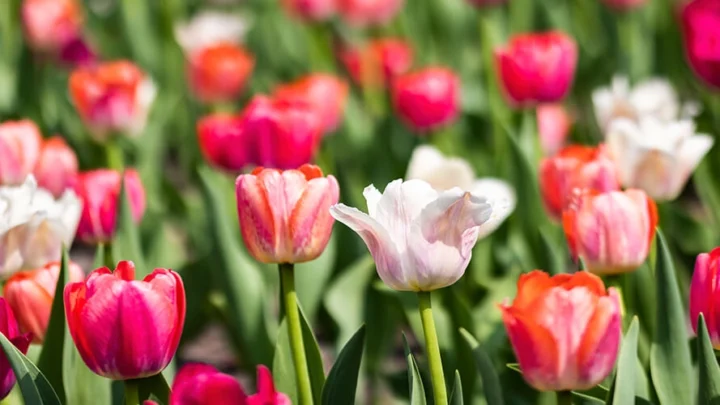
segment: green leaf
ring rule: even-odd
[[[114,263],[125,260],[129,260],[134,262],[136,268],[137,278],[141,279],[150,273],[150,269],[146,266],[140,240],[139,229],[133,219],[131,205],[127,193],[125,181],[122,181],[121,189],[118,202],[117,227],[111,248],[112,258]]]
[[[92,372],[83,361],[68,333],[66,340],[64,351],[64,366],[63,381],[67,399],[66,404],[112,404],[111,387],[111,380],[102,377]]]
[[[464,405],[462,383],[460,374],[458,370],[455,370],[455,376],[453,388],[450,397],[450,402],[449,400],[450,405]]]
[[[410,350],[405,334],[403,332],[404,349],[408,367],[408,375],[410,398],[410,405],[426,405],[427,401],[421,375],[418,366]]]
[[[697,330],[698,334],[697,343],[699,378],[698,404],[716,405],[720,404],[720,368],[718,365],[703,314],[700,314],[697,323]]]
[[[297,383],[290,344],[289,335],[286,319],[283,318],[278,331],[278,335],[275,348],[275,355],[272,364],[273,378],[276,384],[276,389],[280,392],[286,393],[294,403],[298,403],[297,394]],[[315,403],[321,403],[325,377],[321,354],[317,341],[301,307],[298,307],[301,316],[303,340],[314,400]]]
[[[336,249],[337,243],[335,234],[333,234],[326,248],[320,256],[315,260],[308,262],[295,264],[296,286],[298,298],[310,320],[314,320],[324,294],[327,290],[326,285],[332,274],[334,267],[336,256]]]
[[[101,268],[102,267],[106,266],[106,257],[105,253],[106,249],[105,245],[101,243],[97,245],[96,250],[96,251],[93,262],[93,269]]]
[[[324,304],[329,314],[338,325],[340,332],[337,340],[338,346],[342,346],[351,338],[353,333],[363,322],[363,312],[366,295],[367,286],[375,273],[375,263],[370,255],[366,254],[343,270],[339,276],[326,290]]]
[[[482,348],[477,340],[465,329],[460,329],[461,333],[472,350],[480,377],[481,377],[484,394],[488,405],[500,405],[504,404],[503,396],[499,378],[494,366],[489,356]]]
[[[636,385],[635,381],[637,362],[637,348],[639,328],[639,323],[637,317],[633,317],[633,319],[622,343],[617,364],[617,370],[613,386],[614,390],[612,397],[612,405],[635,405],[635,389]]]
[[[17,380],[25,404],[40,405],[61,405],[61,402],[53,388],[48,380],[32,362],[26,357],[6,338],[4,334],[0,333],[0,345],[8,360]]]
[[[159,400],[161,405],[169,403],[170,388],[162,373],[149,377],[135,380],[138,386],[139,398],[142,404],[143,400],[149,399],[153,396]]]
[[[355,397],[365,340],[365,326],[363,325],[343,348],[330,371],[322,393],[322,405],[348,404],[352,404],[356,402]]]
[[[692,404],[693,393],[691,378],[693,372],[688,341],[685,313],[678,286],[674,266],[665,240],[659,228],[657,234],[657,259],[655,275],[657,290],[657,299],[656,304],[657,322],[655,334],[651,343],[650,360],[651,378],[661,405]]]

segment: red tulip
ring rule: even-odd
[[[458,115],[460,94],[460,80],[451,70],[439,67],[432,67],[399,76],[393,84],[393,102],[396,112],[407,125],[417,131],[426,131],[448,125],[454,121]]]
[[[341,17],[348,23],[355,26],[382,25],[390,21],[400,10],[404,4],[404,0],[338,0],[338,11]]]
[[[115,233],[118,210],[118,201],[121,188],[121,174],[108,168],[80,173],[75,189],[75,191],[83,203],[83,209],[76,235],[82,240],[89,243],[106,243],[111,241]],[[145,192],[137,172],[132,169],[127,169],[124,175],[124,179],[127,197],[130,203],[134,223],[139,223],[145,211]]]
[[[315,21],[319,21],[327,19],[334,14],[337,0],[283,0],[283,5],[288,12],[303,19]]]
[[[572,38],[563,32],[556,32],[524,34],[512,37],[508,45],[495,50],[497,69],[506,95],[511,103],[518,105],[531,105],[544,102],[560,102],[568,92],[572,83],[578,56],[577,46]]]
[[[191,87],[196,97],[205,103],[224,102],[237,98],[243,89],[252,71],[254,64],[254,58],[245,49],[238,45],[230,43],[218,43],[199,50],[189,56],[189,78]]]
[[[21,271],[16,273],[8,279],[4,287],[3,294],[10,306],[16,314],[20,325],[23,331],[32,333],[34,343],[43,343],[49,320],[57,282],[60,270],[60,263],[55,262],[38,269],[27,271]],[[84,278],[83,270],[76,263],[69,263],[68,269],[69,273],[68,277],[71,282],[81,282]]]
[[[58,52],[69,42],[80,36],[82,27],[81,5],[75,0],[24,0],[22,4],[22,20],[26,39],[31,48],[37,51],[54,53]]]
[[[229,172],[237,172],[252,163],[254,145],[251,138],[247,136],[247,132],[243,130],[241,121],[238,117],[222,114],[214,114],[202,118],[197,124],[197,131],[199,144],[204,157],[212,165]]]
[[[697,256],[690,289],[690,317],[694,332],[697,333],[697,320],[700,314],[704,314],[708,330],[712,343],[715,348],[720,349],[720,306],[718,306],[720,294],[720,287],[717,282],[720,268],[718,259],[720,258],[720,248],[716,248],[708,253],[702,253]]]
[[[536,111],[538,131],[540,138],[540,142],[543,152],[547,156],[551,156],[558,152],[564,145],[572,125],[572,118],[566,108],[561,104],[542,104],[537,106]]]
[[[21,334],[19,330],[18,324],[12,311],[5,298],[0,297],[0,332],[20,351],[24,354],[26,354],[32,339],[32,333]],[[0,353],[0,399],[6,398],[14,386],[16,381],[15,375],[11,368],[8,359],[4,354]]]
[[[165,368],[175,354],[184,325],[186,304],[184,287],[179,275],[170,269],[156,269],[141,281],[135,280],[135,268],[132,262],[120,261],[113,273],[105,267],[94,270],[84,282],[67,284],[64,293],[65,313],[70,334],[84,362],[94,373],[107,378],[118,380],[142,378],[158,374]]]
[[[344,81],[332,75],[316,73],[307,76],[295,82],[280,87],[275,91],[274,96],[275,100],[292,102],[294,100],[303,100],[316,110],[322,122],[324,132],[327,133],[333,132],[338,126],[344,111],[344,107],[348,93],[348,86]]]
[[[31,174],[39,158],[42,140],[42,136],[39,129],[35,123],[29,120],[23,120],[19,121],[8,121],[0,124],[0,185],[19,185],[23,183],[28,175]]]
[[[220,404],[231,405],[247,405],[247,396],[238,380],[231,376],[220,372],[210,365],[202,364],[189,364],[182,367],[174,379],[168,405],[216,405]]]
[[[407,72],[411,68],[413,61],[413,51],[410,44],[402,39],[386,38],[372,41],[361,48],[350,48],[342,51],[340,57],[352,79],[356,82],[365,85],[381,86],[391,82],[397,76]]]
[[[44,142],[40,153],[40,157],[34,169],[34,174],[38,182],[38,185],[52,193],[58,199],[68,189],[73,188],[78,175],[78,161],[75,153],[60,136],[56,136],[49,139]]]
[[[709,85],[720,89],[720,3],[716,0],[694,0],[685,5],[682,12],[682,25],[685,51],[689,64],[699,78]]]

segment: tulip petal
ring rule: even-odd
[[[363,191],[363,195],[366,200],[366,203],[368,211],[368,215],[373,218],[375,218],[377,214],[377,206],[379,202],[383,195],[372,185],[368,185]]]
[[[422,145],[415,148],[411,157],[407,173],[407,179],[418,179],[426,181],[436,190],[447,190],[457,186],[466,191],[471,188],[475,176],[472,168],[466,160],[455,157],[446,158],[438,149],[430,145]]]
[[[271,206],[271,202],[264,185],[256,175],[240,175],[236,181],[238,214],[243,238],[248,249],[253,256],[260,261],[267,262],[274,261],[271,253],[276,251],[276,247],[278,243],[277,238],[280,234],[281,225],[278,221]],[[281,174],[273,172],[265,177],[276,177],[278,182]]]
[[[608,291],[609,296],[599,298],[594,313],[588,323],[577,354],[577,366],[580,376],[579,383],[575,385],[573,389],[588,389],[598,384],[611,372],[618,354],[622,330],[620,312],[620,299],[615,289],[611,287]]]
[[[710,254],[706,253],[702,253],[697,256],[691,282],[689,306],[690,322],[695,333],[697,333],[697,320],[701,312],[704,313],[711,339],[714,343],[720,341],[720,336],[717,336],[717,316],[714,310],[713,290],[715,287],[714,273],[717,272],[717,258],[720,253],[720,248],[716,248]]]
[[[513,188],[508,183],[498,179],[492,178],[482,178],[475,181],[471,189],[473,194],[484,197],[491,206],[492,210],[491,214],[487,221],[480,225],[478,238],[481,239],[487,236],[497,229],[510,214],[514,211],[516,204],[516,196]]]
[[[327,245],[331,234],[328,230],[332,227],[334,220],[329,211],[330,206],[337,204],[339,197],[339,187],[336,180],[332,175],[326,178],[321,177],[310,180],[303,194],[296,204],[290,218],[289,230],[292,240],[290,246],[294,247],[292,260],[296,263],[313,260],[319,256],[324,249],[318,247]]]
[[[400,252],[404,251],[407,247],[408,230],[413,221],[418,218],[425,207],[437,198],[438,194],[428,183],[420,180],[411,180],[404,182],[400,180],[396,180],[388,184],[376,207],[376,215],[372,217],[385,228]]]

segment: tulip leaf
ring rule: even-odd
[[[61,405],[61,402],[49,381],[31,361],[24,355],[6,338],[4,334],[0,333],[0,345],[16,377],[25,404],[42,405]]]
[[[366,329],[364,324],[348,342],[342,349],[329,373],[327,380],[323,388],[322,397],[322,405],[347,404],[351,404],[356,402],[355,398],[357,386],[364,346]]]
[[[668,247],[659,228],[657,234],[656,282],[657,290],[656,312],[657,316],[656,330],[651,344],[650,359],[651,378],[661,405],[667,405],[688,404],[692,403],[693,390],[691,380],[693,374],[687,332],[687,323],[673,264]]]
[[[411,351],[405,335],[403,332],[404,349],[408,367],[408,377],[410,397],[410,405],[426,405],[427,401],[422,379],[418,365]]]
[[[699,376],[699,381],[698,404],[716,405],[720,404],[720,371],[710,338],[703,314],[700,314],[697,323],[697,345]]]
[[[459,371],[455,369],[455,375],[453,388],[450,397],[449,401],[450,405],[464,405],[463,392],[461,377]]]
[[[318,309],[322,301],[324,293],[327,291],[326,285],[332,274],[334,267],[336,256],[336,238],[333,233],[327,246],[321,255],[315,260],[308,262],[295,264],[296,286],[298,296],[303,308],[311,321],[314,320]]]
[[[476,365],[481,378],[484,394],[488,405],[502,405],[504,402],[499,378],[491,359],[475,338],[465,329],[461,329],[460,332],[463,336],[465,340],[472,350]]]
[[[67,399],[66,404],[112,404],[111,389],[111,380],[102,377],[92,372],[83,361],[69,334],[67,334],[66,339],[63,356],[63,366],[64,370],[63,377],[63,381]]]
[[[138,387],[139,398],[141,402],[155,396],[160,401],[160,405],[169,404],[170,388],[162,373],[152,376],[135,380],[134,380]]]
[[[636,384],[635,380],[637,364],[637,348],[639,328],[638,317],[634,317],[622,342],[617,364],[617,369],[612,391],[612,405],[635,405],[635,392]]]
[[[112,259],[115,265],[118,261],[128,260],[134,262],[137,273],[137,278],[142,279],[151,272],[146,266],[140,240],[139,228],[133,219],[132,210],[123,174],[117,208],[118,206],[117,220],[115,234],[111,247]]]

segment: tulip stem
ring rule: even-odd
[[[313,405],[313,398],[311,384],[304,347],[301,323],[297,300],[297,294],[295,289],[294,274],[294,264],[280,263],[279,267],[281,278],[281,282],[282,292],[284,296],[285,314],[286,318],[298,389],[299,401],[299,405]]]
[[[105,149],[106,154],[107,164],[110,169],[117,170],[118,172],[122,172],[124,168],[124,157],[122,148],[117,140],[111,138],[106,142]]]
[[[139,391],[137,382],[133,380],[125,380],[124,384],[125,394],[125,405],[140,405],[139,396]]]
[[[436,330],[432,312],[431,297],[431,292],[418,292],[419,306],[426,346],[426,354],[428,358],[434,395],[434,403],[437,405],[447,405],[448,401],[447,392],[440,352]]]
[[[572,405],[572,395],[571,391],[558,391],[556,392],[557,398],[557,405]]]

